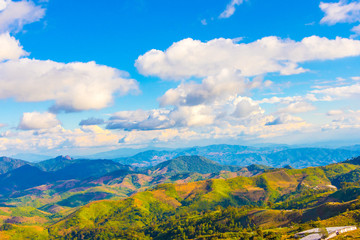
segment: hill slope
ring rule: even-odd
[[[184,173],[188,172],[205,174],[210,173],[214,173],[222,171],[236,171],[240,169],[240,167],[221,165],[213,161],[200,156],[183,156],[170,160],[166,161],[155,166],[149,169],[153,174],[157,173],[158,174],[173,174]]]

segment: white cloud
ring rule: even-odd
[[[310,91],[312,92],[311,93],[323,95],[325,98],[329,98],[333,100],[337,99],[354,98],[360,98],[360,84],[355,84],[353,85],[337,87],[331,87],[323,89]]]
[[[31,1],[24,0],[22,1],[0,0],[0,32],[5,32],[13,30],[17,31],[21,29],[23,25],[38,21],[43,17],[45,13],[45,9],[44,9],[39,6],[37,6]]]
[[[27,54],[23,49],[19,42],[13,37],[10,36],[9,33],[2,33],[4,34],[0,34],[0,65],[2,61],[13,59],[17,59],[23,56],[27,55]]]
[[[353,2],[347,3],[347,1],[341,0],[339,2],[331,3],[327,3],[321,2],[320,5],[321,10],[325,13],[325,16],[321,19],[321,23],[325,23],[331,25],[338,23],[350,23],[359,22],[360,20],[360,2],[355,1]]]
[[[355,1],[348,3],[348,2],[344,0],[340,0],[339,2],[331,3],[327,3],[321,2],[320,5],[321,10],[325,13],[325,16],[321,19],[321,23],[330,24],[328,25],[333,25],[337,23],[351,23],[360,22],[360,3],[359,1]],[[356,33],[355,35],[354,35],[350,37],[354,37],[360,34],[360,25],[356,26],[355,26],[350,30]]]
[[[157,76],[163,79],[172,79],[177,80],[186,79],[192,77],[199,77],[201,78],[216,75],[224,69],[229,69],[240,71],[243,76],[253,76],[273,72],[278,72],[283,75],[288,75],[301,73],[307,71],[298,65],[300,63],[317,60],[330,60],[347,57],[360,55],[360,41],[351,39],[337,37],[336,39],[331,40],[324,37],[313,36],[305,38],[299,42],[288,39],[281,39],[277,37],[266,37],[251,43],[236,43],[231,39],[215,39],[204,43],[200,41],[189,38],[175,43],[166,50],[162,51],[154,49],[137,58],[135,65],[140,73],[144,75],[148,75]]]
[[[114,94],[126,94],[130,91],[139,89],[136,80],[126,78],[126,73],[110,67],[99,65],[94,62],[83,63],[77,62],[67,64],[50,61],[51,60],[43,61],[30,59],[11,60],[0,64],[0,99],[13,98],[18,101],[27,102],[35,102],[52,100],[56,102],[51,108],[52,112],[63,111],[68,112],[95,109],[100,109],[108,106],[112,103]]]
[[[107,126],[108,129],[123,129],[127,131],[134,130],[134,129],[141,130],[145,130],[164,129],[173,127],[175,124],[175,122],[169,119],[169,115],[170,111],[165,109],[156,109],[152,110],[144,111],[145,110],[126,111],[118,112],[112,115]]]
[[[360,25],[356,26],[354,26],[351,30],[356,33],[355,36],[359,35],[360,33]]]
[[[235,13],[236,7],[237,6],[241,5],[243,2],[243,0],[231,0],[231,2],[227,5],[225,10],[220,14],[219,18],[228,18],[230,17]]]
[[[328,117],[329,116],[333,116],[342,115],[344,114],[344,111],[342,110],[331,110],[327,112]]]
[[[123,129],[128,131],[133,130],[150,130],[176,128],[212,126],[219,126],[225,124],[246,124],[250,123],[263,115],[264,112],[257,103],[248,97],[232,96],[227,99],[215,100],[212,102],[207,104],[187,105],[175,105],[172,110],[166,109],[155,109],[146,111],[142,110],[130,111],[124,111],[116,113],[110,118],[107,127],[109,129]]]
[[[278,110],[279,113],[300,113],[312,111],[316,109],[313,105],[307,102],[301,101],[299,102],[295,102],[291,103],[287,106]]]
[[[326,124],[321,128],[324,130],[342,129],[351,128],[360,128],[360,110],[349,110],[345,112],[346,111],[338,110],[333,110],[327,113],[327,115],[332,118],[333,118],[332,122],[330,124]]]
[[[304,119],[303,121],[300,117],[296,117],[288,114],[283,114],[278,117],[274,119],[273,120],[266,123],[267,126],[281,125],[285,124],[294,123],[304,123]]]
[[[57,119],[55,114],[50,113],[46,112],[42,113],[36,112],[27,112],[29,113],[24,113],[19,124],[18,129],[27,130],[28,130],[49,129],[57,126],[60,125],[60,121]]]
[[[218,99],[223,99],[234,95],[243,93],[247,89],[251,88],[251,84],[247,79],[240,75],[240,73],[235,71],[231,71],[224,69],[218,74],[214,76],[210,76],[204,79],[201,84],[193,82],[180,84],[177,88],[168,90],[160,99],[160,105],[163,106],[174,105],[178,106],[183,105],[191,106],[206,103],[212,102]]]
[[[254,114],[261,114],[263,111],[258,104],[251,99],[249,98],[242,98],[241,100],[236,103],[234,113],[233,111],[233,116],[235,116],[237,118],[245,118],[250,116]]]

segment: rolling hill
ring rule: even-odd
[[[355,210],[360,209],[360,205],[355,194],[343,203],[344,199],[336,196],[339,191],[344,191],[344,189],[337,190],[332,184],[332,180],[357,169],[359,166],[346,163],[340,163],[321,167],[315,167],[303,169],[270,169],[261,174],[250,177],[239,177],[227,179],[214,179],[182,184],[161,184],[153,189],[137,193],[129,198],[118,201],[100,201],[84,206],[63,220],[50,227],[50,234],[54,237],[62,236],[68,239],[81,236],[90,237],[111,237],[126,238],[130,236],[136,239],[178,239],[181,235],[181,231],[175,226],[184,225],[183,233],[191,230],[191,225],[195,228],[192,233],[185,233],[189,236],[193,235],[197,227],[201,228],[206,221],[210,231],[199,231],[198,235],[211,235],[216,231],[223,234],[236,229],[241,233],[240,229],[249,228],[244,232],[254,231],[253,226],[262,226],[267,228],[286,227],[293,223],[303,223],[336,217],[351,208]],[[236,220],[236,225],[228,225],[224,222],[219,226],[212,226],[225,220],[230,222]]]

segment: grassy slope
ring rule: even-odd
[[[319,168],[270,170],[260,175],[249,178],[245,177],[238,177],[230,179],[214,179],[184,184],[168,184],[160,185],[152,190],[139,193],[125,200],[119,201],[103,201],[92,203],[82,208],[64,220],[52,226],[52,232],[66,233],[84,228],[99,227],[113,227],[127,229],[130,225],[141,227],[147,226],[155,221],[159,220],[167,216],[195,211],[213,210],[219,205],[224,207],[231,206],[239,206],[251,204],[264,207],[264,203],[268,201],[275,201],[282,196],[301,189],[326,189],[331,183],[330,179],[348,172],[358,167],[350,164],[339,166],[341,164],[334,164],[330,166]],[[343,212],[344,208],[340,206],[337,207],[326,203],[316,208],[310,209],[301,214],[301,218],[297,219],[298,213],[290,213],[295,215],[284,221],[284,224],[296,220],[303,219],[307,221],[312,219],[317,214],[326,218],[332,215],[320,215],[330,210],[335,213]],[[253,215],[254,219],[267,219],[267,221],[274,222],[271,216],[278,216],[281,210],[268,210],[257,213]],[[269,215],[264,218],[264,214]]]

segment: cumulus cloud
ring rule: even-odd
[[[88,126],[95,125],[99,125],[104,123],[104,120],[99,118],[90,118],[80,121],[79,125],[82,126]]]
[[[127,131],[134,130],[134,129],[139,130],[145,130],[164,129],[172,127],[175,125],[175,122],[169,119],[169,115],[170,111],[163,109],[155,109],[146,111],[142,110],[128,111],[124,111],[113,114],[108,123],[106,127],[108,129],[123,129]]]
[[[283,114],[273,120],[266,123],[265,125],[268,126],[279,125],[291,123],[299,123],[304,122],[301,118],[297,117],[287,114]]]
[[[291,103],[287,106],[278,110],[279,113],[300,113],[312,111],[316,109],[312,104],[307,102],[301,101],[299,102],[295,102]]]
[[[235,116],[237,118],[243,118],[251,116],[253,114],[261,114],[262,112],[262,110],[258,104],[251,99],[249,98],[241,98],[241,100],[236,103],[234,113],[233,111],[233,116]]]
[[[251,83],[238,72],[236,71],[231,71],[224,69],[218,74],[214,76],[210,76],[202,80],[201,84],[193,82],[180,84],[177,88],[168,90],[159,100],[161,106],[175,105],[177,106],[181,105],[192,106],[212,102],[218,99],[222,99],[231,96],[245,92],[245,90],[252,87]]]
[[[331,87],[323,89],[310,91],[313,92],[311,93],[323,95],[324,97],[329,98],[333,100],[337,99],[356,98],[360,98],[360,84],[355,84],[351,85],[338,87]]]
[[[45,13],[45,9],[40,6],[35,5],[34,2],[25,0],[21,1],[0,0],[0,32],[5,32],[14,30],[17,31],[21,29],[23,25],[38,21],[43,17]]]
[[[175,43],[164,51],[154,49],[138,57],[135,64],[139,72],[144,75],[150,75],[159,77],[163,79],[172,79],[176,80],[185,79],[192,77],[197,77],[201,78],[216,75],[224,69],[231,69],[236,71],[240,71],[243,76],[254,76],[274,72],[278,72],[283,75],[288,75],[301,73],[307,70],[299,66],[300,63],[317,60],[330,60],[347,57],[360,55],[360,41],[352,39],[338,37],[332,40],[324,37],[313,36],[305,38],[299,42],[288,39],[282,39],[272,36],[263,38],[251,43],[236,43],[230,39],[219,38],[207,42],[203,42],[189,38]]]
[[[356,2],[356,1],[348,3],[346,2],[348,1],[341,0],[341,1],[333,3],[327,3],[321,2],[320,4],[320,8],[325,14],[325,16],[321,19],[321,23],[325,23],[331,25],[338,23],[351,23],[360,21],[360,2]]]
[[[325,16],[321,19],[321,23],[330,24],[328,25],[333,25],[337,23],[351,23],[360,22],[360,2],[358,1],[348,2],[344,0],[340,0],[339,2],[331,3],[327,3],[321,2],[320,5],[321,10],[325,13]],[[351,30],[356,33],[356,35],[360,34],[360,25],[356,26],[354,26]]]
[[[328,117],[329,116],[333,116],[342,115],[344,114],[344,111],[342,110],[331,110],[327,112]]]
[[[192,127],[215,126],[225,124],[237,124],[242,123],[244,124],[255,116],[262,116],[264,112],[257,103],[250,98],[238,96],[224,100],[224,99],[215,101],[210,104],[202,104],[187,106],[174,106],[171,110],[167,109],[140,110],[132,111],[124,111],[116,113],[110,118],[107,127],[109,129],[122,129],[127,131],[136,130],[149,130]]]
[[[227,6],[225,10],[220,14],[219,18],[228,18],[232,16],[235,12],[236,8],[236,6],[241,5],[243,2],[243,0],[231,0],[231,1]]]
[[[24,113],[18,126],[18,129],[25,130],[30,130],[47,129],[55,127],[59,125],[60,125],[60,121],[57,119],[55,114],[50,113],[46,112],[42,113],[36,112],[27,112],[29,113]]]
[[[0,34],[0,63],[6,60],[17,59],[23,56],[27,55],[27,54],[23,49],[19,42],[13,37],[11,37],[9,33],[2,33],[4,34]]]
[[[0,64],[0,99],[13,98],[18,101],[27,102],[35,102],[52,100],[56,103],[49,109],[53,112],[63,111],[68,112],[95,109],[100,109],[108,106],[112,103],[114,94],[124,95],[133,90],[138,90],[138,86],[135,80],[127,78],[127,74],[116,69],[91,62],[85,63],[77,62],[65,64],[48,60],[44,61],[24,58],[22,59],[8,61]]]
[[[327,115],[333,119],[332,122],[328,124],[326,124],[321,128],[324,130],[342,129],[351,128],[360,128],[360,110],[349,110],[345,111],[339,110],[333,110],[327,113]]]

